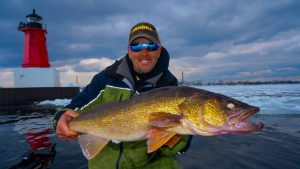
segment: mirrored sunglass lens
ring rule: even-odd
[[[158,49],[158,45],[153,43],[151,44],[147,44],[147,50],[150,51],[154,51]]]
[[[153,51],[157,50],[159,46],[157,45],[159,44],[151,43],[141,43],[137,44],[132,44],[130,45],[130,49],[134,52],[139,52],[141,51],[143,47],[147,49],[147,51]]]
[[[131,46],[130,44],[130,49],[134,52],[138,52],[142,50],[142,44],[132,44]]]

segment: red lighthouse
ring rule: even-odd
[[[28,68],[32,67],[39,68],[49,68],[50,66],[48,58],[48,55],[46,43],[46,35],[47,31],[43,26],[43,18],[35,13],[35,9],[33,9],[33,13],[26,16],[26,22],[20,22],[19,27],[18,25],[18,30],[24,32],[25,35],[24,40],[24,54],[23,59],[22,68]]]
[[[24,40],[24,50],[22,68],[14,68],[14,79],[15,87],[56,87],[60,86],[59,76],[59,72],[55,69],[50,67],[46,43],[46,36],[47,30],[43,26],[43,18],[37,14],[33,8],[33,13],[26,16],[26,22],[20,22],[18,26],[18,30],[24,32],[25,35]]]

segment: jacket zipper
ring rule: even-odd
[[[119,169],[119,164],[121,160],[121,158],[123,151],[123,143],[122,142],[118,144],[120,144],[120,149],[117,161],[116,165],[116,169]]]
[[[121,142],[120,144],[119,142],[120,148],[120,149],[118,157],[116,164],[116,169],[119,169],[120,165],[120,163],[123,151],[123,142]],[[131,97],[134,96],[134,95],[136,91],[131,83],[127,78],[123,78],[123,79],[122,81],[130,87],[131,91]],[[119,101],[123,100],[122,99],[122,97],[120,97]]]

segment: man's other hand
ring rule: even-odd
[[[60,117],[58,123],[57,122],[56,132],[60,139],[65,140],[77,140],[78,138],[78,133],[74,131],[70,130],[69,126],[69,122],[74,118],[78,116],[79,114],[74,111],[70,109],[69,109]]]

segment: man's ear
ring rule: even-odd
[[[159,56],[157,57],[160,57],[162,51],[162,47],[159,47],[157,53],[158,51]]]
[[[131,59],[131,52],[132,52],[128,47],[127,49],[127,53],[130,59]]]

